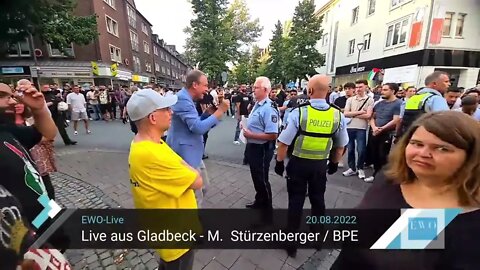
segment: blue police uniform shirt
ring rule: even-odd
[[[425,88],[420,91],[416,94],[432,93],[437,95],[433,96],[426,101],[425,106],[425,111],[428,112],[446,111],[450,110],[450,109],[446,101],[443,97],[441,93],[434,89],[429,88]],[[402,104],[400,112],[400,118],[404,118],[403,117],[405,110],[406,101],[405,100]]]
[[[285,130],[283,130],[278,139],[281,142],[287,145],[291,145],[298,131],[299,127],[299,108],[295,108],[289,115],[288,120],[288,124]],[[349,139],[346,127],[345,118],[342,112],[341,114],[340,125],[338,130],[335,133],[333,137],[333,148],[345,147],[348,143]],[[317,109],[322,110],[327,110],[330,106],[325,99],[310,99],[311,106]]]
[[[253,133],[277,134],[279,130],[279,117],[278,110],[272,107],[272,102],[268,97],[263,100],[255,104],[248,118],[247,124],[247,128]],[[260,140],[247,138],[247,143],[263,144],[269,141],[264,140]]]

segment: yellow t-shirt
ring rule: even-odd
[[[153,209],[157,208],[170,209],[197,209],[197,205],[195,195],[193,190],[189,188],[197,178],[197,173],[189,168],[180,156],[177,155],[165,142],[157,143],[149,141],[142,141],[140,142],[132,142],[130,150],[129,161],[129,171],[134,204],[136,208],[145,209]],[[176,260],[190,249],[159,249],[157,251],[162,259],[167,262]]]

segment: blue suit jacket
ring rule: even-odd
[[[203,135],[220,121],[213,115],[203,120],[199,116],[194,103],[190,95],[187,90],[184,88],[177,93],[178,101],[172,108],[173,112],[171,126],[168,131],[167,144],[193,168],[199,168],[204,151],[203,139]]]

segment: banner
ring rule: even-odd
[[[116,77],[118,74],[118,65],[119,64],[115,63],[110,66],[111,76]]]
[[[430,39],[429,41],[431,45],[435,45],[440,44],[442,38],[443,28],[446,11],[445,6],[441,4],[443,3],[437,1],[435,6],[433,10],[432,23],[430,35]]]
[[[93,61],[91,62],[92,72],[95,76],[98,76],[99,74],[99,68],[97,63]]]
[[[409,46],[411,48],[413,48],[419,45],[421,40],[423,27],[423,23],[425,11],[425,7],[419,7],[421,8],[417,8],[412,24],[411,28]]]
[[[313,215],[308,209],[301,213],[300,228],[290,229],[287,209],[191,209],[71,209],[64,209],[30,248],[40,248],[59,229],[70,239],[56,248],[75,249],[169,249],[175,248],[216,249],[270,249],[283,248],[287,245],[295,245],[300,249],[321,248],[373,249],[441,249],[445,247],[443,235],[448,224],[460,213],[462,209],[416,209],[394,210],[327,209],[323,215]]]

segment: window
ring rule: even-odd
[[[373,15],[371,14],[375,13],[375,8],[376,0],[369,0],[368,4],[368,8],[367,15]]]
[[[387,35],[386,42],[385,46],[387,47],[404,44],[406,42],[407,30],[409,20],[408,18],[397,22],[387,27]]]
[[[29,41],[28,39],[24,39],[26,40],[17,43],[11,44],[9,44],[8,53],[9,56],[11,57],[30,56],[31,56],[31,53]]]
[[[166,69],[163,65],[161,68],[161,70],[162,74],[166,74]]]
[[[147,72],[151,72],[152,70],[152,68],[151,63],[146,62],[145,67],[145,68]]]
[[[412,0],[391,0],[391,8],[395,8],[411,1]]]
[[[167,75],[171,76],[171,69],[169,68],[167,68]]]
[[[168,55],[166,55],[166,62],[170,62],[170,59]]]
[[[450,36],[451,31],[452,21],[454,13],[452,12],[447,12],[444,19],[442,35],[445,36]]]
[[[370,46],[371,38],[371,33],[367,33],[369,34],[364,35],[364,45],[363,50],[369,50]]]
[[[158,47],[154,45],[153,48],[154,55],[158,56]]]
[[[328,33],[324,35],[323,34],[322,42],[322,46],[324,46],[328,45]]]
[[[353,39],[354,40],[350,40],[349,43],[349,49],[348,54],[353,54],[355,51],[355,40]]]
[[[163,51],[161,51],[160,54],[162,60],[165,60],[165,56]]]
[[[106,16],[106,20],[107,32],[113,35],[118,37],[118,23],[114,20],[108,16]]]
[[[328,20],[329,11],[326,11],[324,15],[324,22],[326,23]]]
[[[455,37],[461,37],[463,36],[464,24],[465,19],[466,15],[467,14],[459,14],[458,16],[456,28]]]
[[[146,26],[143,22],[142,24],[142,32],[146,35],[148,36],[149,34],[147,24]]]
[[[70,45],[70,47],[65,48],[62,50],[58,48],[53,47],[51,44],[48,44],[48,49],[50,57],[74,57],[73,44]]]
[[[110,6],[115,9],[115,0],[104,0],[104,2],[108,4]]]
[[[351,24],[354,24],[358,22],[358,18],[359,8],[358,6],[352,10],[352,19]]]
[[[138,73],[141,72],[141,65],[140,60],[137,56],[133,56],[133,61],[134,67],[133,65],[134,72]]]
[[[155,71],[158,72],[160,71],[160,67],[158,63],[155,63]]]
[[[137,51],[139,51],[139,45],[138,36],[134,31],[130,30],[130,36],[132,48],[132,50]]]
[[[129,5],[127,5],[127,9],[128,21],[130,25],[130,26],[136,28],[136,10],[132,7]]]
[[[120,63],[122,62],[121,51],[121,49],[115,46],[111,45],[109,45],[110,50],[111,60],[112,61]]]
[[[150,54],[150,49],[149,45],[147,41],[143,41],[144,48],[144,52],[148,54]]]

